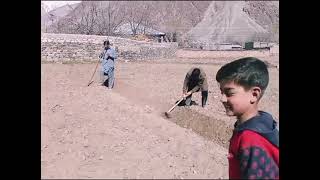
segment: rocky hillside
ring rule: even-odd
[[[266,29],[271,35],[272,36],[269,36],[271,41],[275,41],[278,42],[279,40],[279,1],[248,1],[243,8],[243,11],[250,16],[250,18],[254,19],[256,23],[260,25]]]
[[[191,46],[207,43],[242,43],[249,40],[278,42],[279,16],[279,1],[136,1],[132,2],[128,1],[83,1],[68,14],[52,25],[49,32],[60,33],[85,34],[106,35],[112,35],[121,24],[130,23],[133,30],[137,28],[135,24],[140,24],[165,33],[169,36],[175,34],[180,45]]]
[[[271,36],[278,32],[277,31],[279,20],[279,9],[275,2],[269,1],[213,1],[208,8],[201,22],[199,23],[187,33],[184,36],[185,41],[192,45],[198,44],[219,43],[241,43],[254,40],[257,41],[278,41]]]

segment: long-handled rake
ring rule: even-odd
[[[95,69],[91,77],[90,81],[89,81],[87,86],[89,86],[95,81],[92,80],[95,74],[100,61],[100,58],[97,62]]]
[[[165,111],[165,115],[167,118],[171,118],[171,116],[170,112],[183,100],[184,100],[184,97],[183,97],[174,105],[166,112]],[[188,93],[189,93],[189,92],[188,91]]]

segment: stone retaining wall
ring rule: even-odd
[[[178,48],[178,43],[166,43],[148,42],[138,41],[116,37],[112,37],[91,35],[69,34],[62,34],[42,33],[41,38],[41,57],[42,61],[96,61],[103,48],[103,41],[107,39],[111,42],[112,46],[116,48],[118,55],[119,59],[140,60],[151,60],[163,58],[170,58],[174,56]]]

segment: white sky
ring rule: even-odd
[[[48,5],[49,11],[55,8],[68,4],[72,4],[82,2],[80,1],[42,1],[40,2],[44,3],[47,7]]]

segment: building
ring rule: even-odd
[[[164,38],[166,34],[162,32],[156,30],[145,26],[141,24],[136,24],[133,26],[136,27],[135,32],[133,32],[133,29],[135,29],[131,27],[130,23],[126,23],[122,25],[121,25],[116,29],[114,33],[117,35],[122,36],[128,37],[129,36],[141,35],[141,34],[145,35],[150,38],[157,40],[161,42]]]

